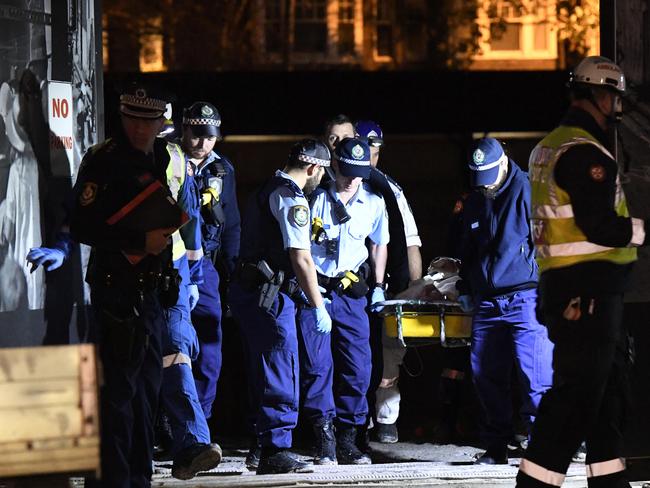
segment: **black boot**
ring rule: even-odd
[[[222,457],[222,451],[218,444],[208,444],[198,443],[194,445],[186,448],[181,451],[175,456],[171,473],[174,478],[182,480],[188,480],[196,476],[197,472],[208,471],[218,466]]]
[[[383,424],[378,422],[375,427],[376,433],[377,441],[381,443],[387,444],[398,443],[398,431],[395,423],[389,424]]]
[[[249,450],[246,456],[245,461],[245,466],[250,470],[255,470],[258,468],[261,454],[261,448],[257,439],[257,437],[252,437],[249,446]]]
[[[314,465],[333,465],[337,464],[336,449],[336,440],[335,440],[333,424],[332,420],[323,418],[316,421],[313,426],[315,441],[315,450]]]
[[[277,474],[297,472],[309,472],[304,470],[309,464],[295,459],[289,455],[287,449],[271,448],[262,448],[260,459],[256,474],[260,475],[265,474]]]
[[[342,425],[337,428],[336,439],[337,443],[336,448],[337,457],[340,464],[354,465],[367,464],[372,464],[370,457],[359,450],[356,445],[357,430],[356,426]]]
[[[495,445],[488,447],[485,453],[484,453],[475,460],[474,464],[489,465],[504,464],[508,464],[508,452],[507,445]]]

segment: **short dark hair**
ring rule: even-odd
[[[348,123],[354,127],[354,124],[351,118],[344,114],[337,114],[337,115],[327,120],[324,129],[324,133],[326,137],[332,127],[336,125],[340,125]]]

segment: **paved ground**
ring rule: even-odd
[[[479,449],[466,446],[401,443],[389,446],[371,442],[373,449],[373,466],[314,466],[309,468],[310,472],[282,475],[270,475],[258,476],[246,469],[244,463],[245,451],[224,448],[224,461],[217,469],[199,475],[193,480],[184,482],[171,478],[171,463],[157,463],[153,487],[217,487],[221,488],[290,487],[325,486],[329,488],[354,486],[391,487],[411,486],[420,488],[447,486],[458,488],[513,487],[519,460],[513,457],[508,466],[474,466],[472,462]],[[564,486],[573,488],[586,487],[583,464],[571,464]],[[298,453],[301,459],[310,460],[307,452]],[[644,482],[634,482],[633,487],[641,487]]]

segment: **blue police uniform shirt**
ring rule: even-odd
[[[309,250],[311,246],[310,235],[310,214],[307,200],[302,192],[297,192],[287,186],[283,185],[273,191],[269,196],[269,205],[271,212],[278,222],[282,234],[283,244],[285,249],[293,248]],[[289,175],[277,169],[275,176],[293,180]]]
[[[237,202],[236,192],[235,171],[234,167],[230,161],[213,150],[195,170],[194,180],[200,192],[208,185],[208,181],[214,177],[214,185],[222,185],[219,191],[225,222],[219,229],[213,223],[202,218],[203,245],[205,253],[220,250],[230,274],[234,269],[236,260],[239,255],[241,228],[241,219]],[[210,176],[208,168],[217,161],[223,164],[226,174],[221,178]]]
[[[314,243],[311,249],[314,262],[318,273],[330,277],[337,277],[349,270],[356,272],[359,268],[368,258],[368,250],[365,244],[365,239],[370,238],[376,245],[386,245],[389,241],[388,219],[385,204],[383,198],[372,192],[365,182],[359,186],[356,194],[344,205],[351,219],[340,225],[334,216],[332,197],[339,199],[335,189],[335,180],[327,184],[326,188],[320,188],[316,190],[312,199],[311,212],[312,218],[321,217],[326,238],[321,244]]]

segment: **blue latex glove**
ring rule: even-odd
[[[371,299],[371,307],[372,311],[379,312],[384,308],[380,306],[374,306],[379,302],[385,301],[385,293],[382,287],[377,286],[372,290]]]
[[[331,332],[332,326],[332,322],[331,318],[326,309],[325,304],[324,304],[319,307],[315,307],[310,309],[313,313],[316,324],[316,328],[319,333],[326,334]]]
[[[189,284],[188,286],[187,284],[187,288],[189,299],[189,304],[190,310],[193,310],[197,304],[199,300],[199,294],[198,285],[194,284]]]
[[[473,298],[469,295],[461,295],[458,297],[458,301],[462,310],[467,313],[473,312],[475,306]]]
[[[63,264],[67,256],[63,250],[56,248],[39,247],[35,248],[31,248],[26,257],[27,261],[31,264],[30,272],[34,272],[39,266],[43,265],[46,271],[52,271],[60,268]]]

